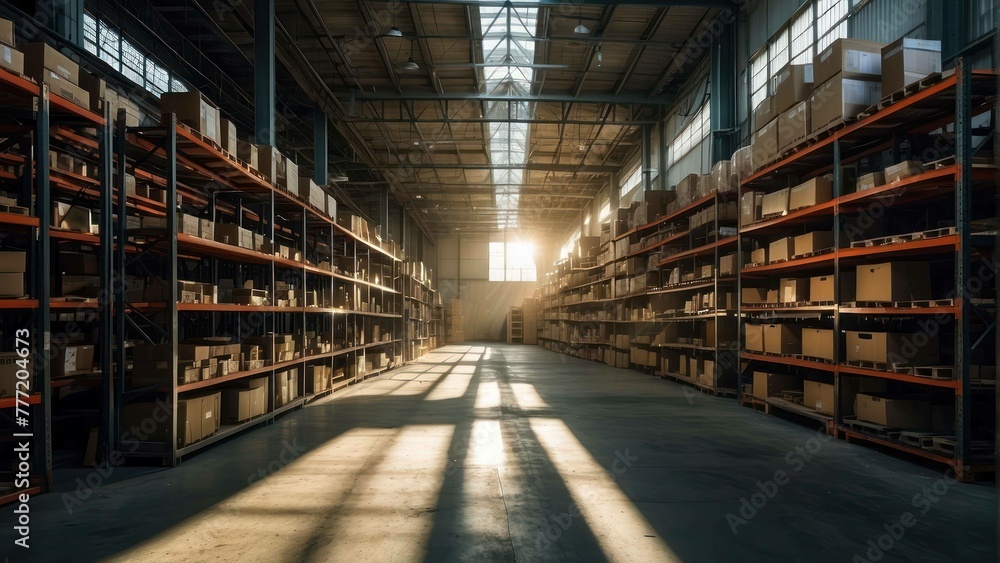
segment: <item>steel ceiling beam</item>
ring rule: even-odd
[[[664,97],[651,97],[632,95],[618,95],[591,93],[581,93],[575,96],[570,93],[562,94],[543,94],[509,95],[475,92],[452,92],[440,94],[433,92],[405,92],[401,93],[381,92],[372,92],[353,90],[351,92],[354,99],[360,101],[387,101],[404,100],[413,101],[466,100],[508,102],[549,103],[604,104],[624,104],[654,106],[672,105],[676,100]]]
[[[620,167],[616,166],[596,165],[585,165],[541,163],[528,163],[520,165],[465,164],[409,164],[408,167],[414,169],[433,169],[474,170],[520,170],[577,173],[584,173],[607,174],[620,171]],[[379,170],[399,170],[399,165],[383,165],[366,166],[366,169]]]
[[[669,7],[673,6],[702,8],[723,7],[734,7],[738,3],[733,0],[598,0],[575,0],[572,4],[581,5],[606,6],[629,5],[649,7]],[[400,0],[404,3],[413,4],[471,5],[495,7],[503,7],[509,5],[516,8],[536,8],[540,6],[566,6],[567,2],[563,0],[430,0]]]

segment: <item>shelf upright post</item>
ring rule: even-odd
[[[167,252],[168,263],[167,316],[170,351],[168,371],[170,375],[170,399],[171,423],[169,435],[170,466],[176,466],[178,459],[177,443],[178,425],[177,412],[178,396],[177,385],[179,328],[178,326],[177,289],[178,261],[177,215],[177,177],[176,173],[177,155],[177,115],[172,113],[167,116],[165,137],[164,138],[166,194],[166,222],[168,247]]]
[[[39,95],[35,101],[35,136],[36,204],[35,213],[39,221],[39,227],[35,251],[34,284],[38,305],[36,312],[37,332],[31,339],[41,338],[41,352],[34,355],[35,362],[34,371],[40,384],[42,417],[33,416],[37,457],[36,468],[40,465],[43,470],[44,489],[48,490],[52,488],[51,385],[50,359],[51,349],[50,316],[50,295],[51,253],[50,232],[51,200],[49,169],[50,123],[49,86],[43,83],[39,87]]]
[[[124,344],[126,339],[126,287],[124,283],[125,276],[127,215],[127,194],[124,187],[127,159],[127,149],[126,109],[120,108],[117,113],[116,139],[118,156],[116,164],[119,179],[117,208],[119,220],[114,233],[117,244],[114,253],[114,269],[121,282],[114,285],[115,334],[118,345],[115,356],[115,376],[114,386],[115,398],[114,402],[115,412],[113,417],[112,436],[117,445],[121,440],[120,423],[120,416],[124,398],[124,382],[126,370],[126,353]]]
[[[736,340],[733,362],[737,373],[736,382],[737,387],[736,391],[738,404],[742,404],[744,371],[742,360],[744,341],[744,320],[742,312],[742,269],[744,265],[743,252],[744,242],[742,232],[742,212],[740,208],[742,204],[743,188],[742,176],[738,175],[736,190],[737,212],[737,234],[735,263],[736,291],[736,320],[735,325],[736,329],[735,336]]]
[[[114,287],[124,283],[124,279],[116,281],[113,266],[114,240],[113,227],[113,168],[112,139],[113,131],[110,110],[106,107],[103,114],[104,123],[98,130],[99,167],[98,172],[100,190],[100,231],[101,243],[99,247],[100,270],[101,280],[99,311],[101,331],[101,393],[102,401],[100,419],[100,430],[98,459],[107,466],[111,465],[114,442],[114,411],[116,407],[113,384],[113,338],[113,315]],[[124,175],[118,176],[119,193],[124,193]]]
[[[972,192],[971,75],[971,68],[964,58],[959,58],[956,65],[957,82],[956,103],[956,154],[957,174],[955,191],[956,219],[956,230],[958,237],[958,247],[956,259],[956,294],[959,306],[956,328],[955,365],[958,384],[955,395],[956,429],[957,446],[955,463],[957,476],[961,481],[970,458],[971,444],[971,423],[969,366],[972,350],[970,327],[971,310],[968,285],[971,268],[971,199]]]
[[[841,270],[839,254],[841,239],[841,227],[842,219],[839,209],[835,208],[833,222],[834,274],[834,301],[833,318],[834,324],[833,331],[834,335],[833,350],[836,363],[833,368],[834,386],[834,429],[841,425],[843,420],[842,395],[842,383],[839,370],[837,366],[841,360],[841,339],[839,305],[841,301]],[[843,175],[841,167],[841,145],[839,139],[834,139],[833,144],[833,198],[835,202],[844,192],[843,185]]]

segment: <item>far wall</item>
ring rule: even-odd
[[[489,282],[489,238],[462,236],[460,243],[458,236],[438,239],[438,266],[437,270],[438,288],[446,305],[453,299],[460,297],[463,311],[465,340],[506,341],[506,316],[510,306],[520,306],[525,298],[533,296],[537,282]],[[544,267],[540,267],[538,275],[544,272]]]

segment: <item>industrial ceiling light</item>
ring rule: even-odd
[[[347,182],[349,181],[349,177],[345,174],[340,173],[342,174],[338,174],[331,177],[331,181],[336,182]]]
[[[574,33],[579,34],[589,34],[590,30],[586,26],[582,24],[582,7],[581,7],[578,14],[578,25],[574,29]]]
[[[385,37],[389,37],[402,38],[403,34],[397,27],[393,26],[384,34]]]
[[[597,65],[598,67],[602,67],[603,60],[603,56],[600,45],[599,47],[598,45],[596,54],[597,56],[597,60],[598,64]]]
[[[404,70],[419,70],[419,66],[414,60],[412,56],[410,56],[405,64],[401,68]]]

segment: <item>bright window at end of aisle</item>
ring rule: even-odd
[[[490,242],[489,249],[489,281],[536,281],[537,277],[534,253],[535,249],[533,244],[528,242]]]

